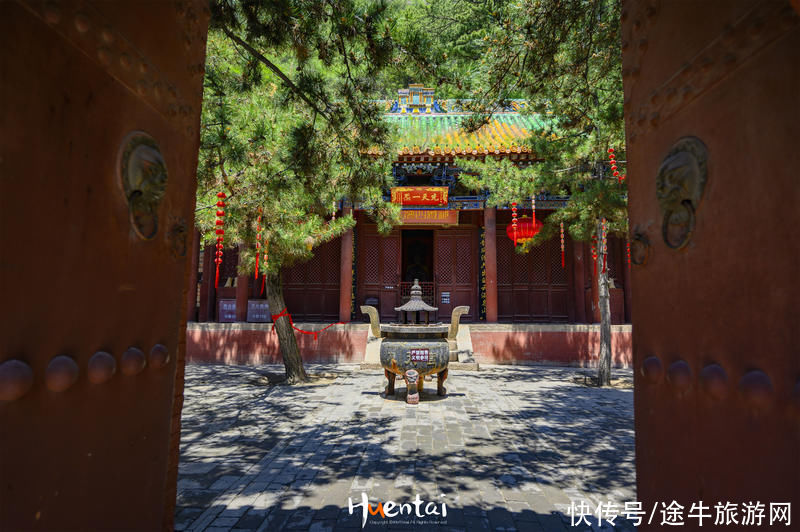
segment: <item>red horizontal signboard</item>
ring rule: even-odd
[[[391,187],[391,202],[404,205],[447,205],[448,201],[448,187]]]
[[[443,225],[458,225],[458,210],[421,210],[403,210],[401,214],[402,224]]]

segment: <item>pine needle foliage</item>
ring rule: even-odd
[[[387,9],[383,2],[318,1],[282,1],[274,2],[221,0],[212,2],[212,21],[207,48],[200,158],[198,168],[197,223],[207,243],[215,242],[214,225],[218,192],[226,192],[225,245],[241,244],[239,272],[254,271],[256,220],[261,207],[263,235],[269,242],[269,272],[312,257],[313,248],[340,235],[355,224],[353,216],[332,218],[335,202],[344,198],[360,201],[385,231],[400,218],[396,208],[382,200],[383,190],[390,185],[389,158],[367,154],[369,148],[388,154],[392,132],[383,119],[383,109],[371,101],[380,91],[376,84],[376,74],[390,63],[393,47],[385,17]]]
[[[606,234],[627,235],[627,184],[612,175],[608,149],[613,147],[620,173],[624,173],[625,148],[620,31],[620,0],[489,0],[485,2],[470,0],[432,0],[426,14],[431,24],[419,26],[418,33],[434,27],[434,20],[444,21],[447,35],[461,34],[460,43],[449,68],[441,69],[451,77],[463,72],[470,85],[472,116],[461,123],[466,130],[476,130],[489,120],[493,112],[507,104],[509,98],[524,97],[530,103],[526,111],[548,117],[543,130],[527,139],[539,162],[523,169],[488,156],[485,161],[461,160],[456,163],[467,172],[460,177],[461,181],[476,190],[487,190],[490,194],[489,204],[502,205],[515,201],[523,205],[535,194],[569,195],[567,206],[546,217],[541,233],[517,250],[524,252],[557,234],[562,223],[574,240],[588,242],[594,235],[598,242],[599,302],[601,317],[601,344],[598,384],[607,384],[610,379],[610,319],[608,270],[603,265],[601,220],[606,220]],[[435,48],[431,60],[439,60],[440,52]],[[436,41],[436,36],[430,32],[426,38]]]

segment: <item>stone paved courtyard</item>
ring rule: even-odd
[[[348,512],[348,497],[357,505],[365,492],[374,511],[378,502],[413,503],[417,495],[426,502],[446,503],[447,516],[370,516],[365,529],[575,531],[590,527],[572,527],[568,509],[584,500],[594,512],[598,503],[614,502],[620,506],[635,499],[633,389],[590,388],[574,381],[575,377],[594,370],[529,366],[482,366],[479,372],[451,371],[445,399],[435,396],[435,382],[428,383],[420,405],[406,405],[402,380],[396,397],[384,398],[381,393],[385,382],[382,372],[348,365],[308,365],[309,372],[334,372],[338,377],[329,384],[266,387],[258,378],[266,371],[282,372],[279,366],[187,365],[176,517],[176,530],[344,530],[361,528],[362,508]],[[604,522],[603,530],[632,530],[632,525],[618,516],[614,529]],[[630,379],[630,372],[616,370],[614,376]],[[596,531],[601,529],[590,517]]]

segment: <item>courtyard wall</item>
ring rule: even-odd
[[[481,324],[468,324],[476,362],[490,364],[545,364],[579,366],[596,366],[600,339],[600,327],[596,324]],[[186,339],[186,357],[189,362],[255,365],[282,362],[276,334],[272,330],[272,324],[234,323],[230,324],[210,323],[188,323]],[[310,334],[296,333],[303,361],[313,363],[358,363],[364,360],[369,330],[368,323],[336,324],[320,333],[317,340]],[[612,325],[613,364],[618,367],[629,367],[632,359],[631,325]],[[318,331],[327,325],[316,323],[297,323],[297,328],[308,331]]]

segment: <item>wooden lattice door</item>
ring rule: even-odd
[[[314,249],[314,257],[309,261],[284,269],[283,274],[283,291],[287,308],[295,321],[307,321],[314,322],[319,321],[338,320],[339,304],[339,293],[341,240],[337,238]],[[282,309],[275,309],[276,314]]]
[[[438,307],[438,316],[440,321],[449,321],[453,310],[456,306],[467,305],[471,308],[462,318],[464,322],[475,321],[479,311],[478,304],[478,259],[479,249],[477,229],[449,229],[437,230],[434,237],[435,241],[434,249],[435,257],[434,265],[436,288],[436,298],[434,306]]]
[[[498,320],[503,321],[526,322],[565,322],[569,320],[571,293],[570,276],[566,273],[572,269],[569,255],[563,269],[561,265],[560,242],[555,238],[533,248],[526,254],[515,253],[513,242],[507,236],[504,230],[497,231]]]
[[[357,233],[358,237],[358,267],[357,272],[358,280],[357,309],[369,299],[378,298],[377,306],[382,320],[397,320],[397,314],[394,308],[400,305],[399,291],[401,261],[400,252],[401,248],[400,231],[396,229],[386,236],[380,235],[374,225],[365,224],[359,226]]]

